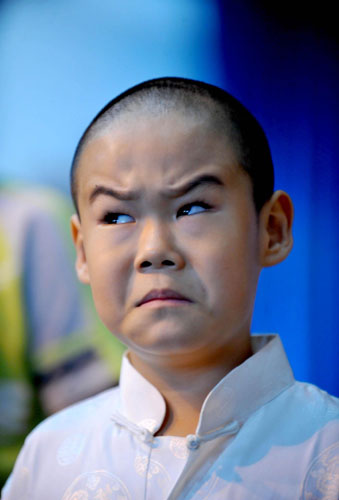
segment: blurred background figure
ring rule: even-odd
[[[49,189],[18,188],[2,186],[0,190],[0,412],[0,480],[2,484],[10,472],[17,453],[28,431],[44,417],[70,404],[111,386],[117,382],[123,348],[100,324],[90,300],[78,283],[74,271],[74,261],[69,232],[70,205],[63,197]]]

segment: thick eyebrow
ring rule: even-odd
[[[104,195],[112,197],[122,201],[137,200],[139,197],[138,193],[134,191],[121,191],[104,186],[100,185],[96,185],[90,195],[89,200],[91,204],[99,195]]]
[[[164,195],[170,198],[175,198],[183,196],[200,186],[205,185],[224,186],[224,184],[217,176],[209,174],[203,174],[178,187],[168,188],[164,191]],[[91,204],[100,195],[104,195],[112,197],[121,201],[126,201],[137,200],[141,196],[135,191],[121,191],[108,187],[100,185],[96,185],[90,195],[89,200]]]
[[[224,186],[224,184],[220,178],[214,175],[208,174],[204,174],[199,176],[180,186],[171,188],[167,188],[164,192],[165,195],[171,198],[181,197],[200,186],[205,185]]]

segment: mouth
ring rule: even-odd
[[[139,307],[143,305],[148,304],[178,305],[186,303],[192,303],[192,300],[173,290],[169,289],[154,289],[145,295],[135,306]]]

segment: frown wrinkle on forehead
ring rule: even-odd
[[[166,198],[176,198],[181,197],[202,186],[222,186],[225,184],[217,176],[205,174],[206,175],[200,175],[184,184],[173,186],[164,190],[161,194]],[[111,197],[123,201],[130,201],[139,200],[141,197],[141,192],[137,191],[122,191],[101,185],[96,185],[94,189],[91,192],[89,198],[90,203],[93,203],[98,196],[102,195]]]
[[[228,158],[232,157],[232,164],[239,163],[237,148],[225,134],[217,128],[212,119],[205,119],[187,116],[180,110],[175,110],[163,117],[159,117],[144,115],[143,120],[127,121],[119,125],[112,125],[111,131],[108,131],[106,137],[112,132],[119,140],[118,144],[112,139],[112,145],[119,154],[119,161],[123,170],[131,166],[135,166],[135,158],[143,157],[146,164],[148,156],[157,159],[159,167],[169,180],[171,176],[171,168],[185,158],[185,162],[191,168],[209,164],[217,159],[220,164],[224,164],[226,151]],[[135,144],[134,138],[137,134],[140,137],[144,136],[145,140]],[[125,134],[128,129],[130,134]]]
[[[144,121],[142,125],[130,122],[118,128],[114,127],[104,136],[91,141],[83,152],[81,162],[80,191],[84,193],[87,200],[92,201],[99,195],[108,195],[120,200],[133,199],[142,197],[141,193],[147,193],[166,198],[182,196],[194,188],[204,185],[223,185],[232,173],[241,174],[233,149],[228,146],[224,138],[210,127],[208,123],[196,123],[190,119],[181,119],[181,114],[173,113],[164,121],[154,118]]]
[[[216,141],[223,140],[239,159],[236,135],[226,117],[216,105],[201,97],[198,102],[194,104],[195,99],[184,99],[172,96],[171,99],[152,99],[131,101],[130,105],[115,108],[113,113],[108,112],[93,126],[82,148],[78,161],[78,166],[81,167],[83,155],[91,144],[98,140],[106,140],[113,135],[119,139],[120,134],[125,135],[125,129],[131,130],[127,142],[112,140],[110,145],[118,154],[117,158],[123,174],[135,165],[134,160],[135,149],[133,139],[135,132],[149,134],[150,127],[153,133],[161,136],[161,149],[157,151],[151,150],[152,154],[159,153],[159,168],[162,168],[167,177],[171,165],[177,161],[171,142],[171,131],[180,130],[184,147],[189,150],[193,164],[209,163],[208,152],[204,146],[204,139],[207,134],[214,135]],[[139,150],[144,146],[138,144],[138,153],[143,152],[147,157],[149,141],[145,141],[144,151]],[[167,127],[162,126],[167,123]]]

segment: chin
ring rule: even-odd
[[[139,332],[129,337],[128,343],[125,337],[121,340],[131,347],[131,349],[141,351],[145,353],[161,355],[174,355],[179,353],[182,354],[204,347],[197,342],[199,335],[196,335],[196,330],[191,327],[188,329],[172,325],[171,327],[167,326],[166,328],[152,328],[147,330],[145,334]]]

